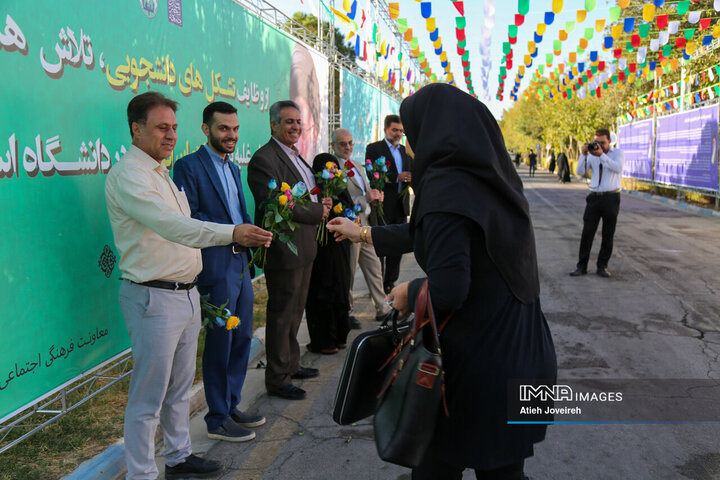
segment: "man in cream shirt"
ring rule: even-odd
[[[158,422],[163,426],[166,478],[208,476],[220,473],[221,465],[191,454],[189,427],[189,391],[194,378],[197,340],[201,324],[199,295],[195,286],[195,279],[202,269],[200,248],[235,243],[250,247],[271,244],[272,234],[251,224],[226,225],[200,221],[190,217],[190,209],[184,193],[176,188],[162,162],[172,154],[177,138],[176,103],[155,91],[133,97],[128,106],[127,113],[132,140],[131,148],[109,172],[105,188],[106,201],[115,242],[120,255],[119,267],[123,278],[119,294],[120,304],[132,345],[134,365],[129,391],[124,430],[127,479],[154,479],[159,474],[154,460],[154,437]]]
[[[348,180],[348,190],[354,204],[361,204],[360,220],[363,225],[368,225],[368,218],[371,203],[384,200],[384,193],[369,187],[364,165],[359,165],[350,158],[354,150],[352,134],[348,129],[339,128],[332,133],[332,146],[335,155],[344,162],[351,161],[355,175]],[[381,263],[371,244],[361,243],[352,243],[352,249],[350,259],[351,265],[351,288],[350,297],[351,305],[353,304],[352,291],[356,267],[359,265],[368,287],[376,312],[376,320],[382,321],[391,309],[384,302],[385,296],[383,289]]]

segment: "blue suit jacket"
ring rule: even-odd
[[[173,166],[173,179],[177,186],[183,189],[188,199],[192,217],[204,221],[225,224],[233,224],[229,211],[229,206],[219,176],[210,156],[203,145],[195,152],[180,159]],[[236,257],[242,255],[246,256],[249,262],[249,250],[245,248],[242,254],[233,254],[231,245],[202,248],[203,269],[198,279],[198,283],[203,286],[212,285],[225,278],[230,263]],[[238,189],[243,222],[251,225],[252,221],[248,214],[242,188],[239,169],[234,163],[230,162],[230,169]]]

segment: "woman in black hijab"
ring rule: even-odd
[[[562,183],[567,183],[571,181],[569,164],[567,156],[562,150],[557,159],[559,181]]]
[[[306,318],[311,341],[308,345],[309,350],[316,353],[330,354],[337,353],[339,348],[345,348],[350,327],[349,313],[350,269],[350,241],[336,242],[328,241],[326,245],[319,244],[317,254],[314,260],[306,306]],[[313,170],[318,173],[323,170],[327,162],[332,162],[340,169],[337,158],[327,152],[316,156],[313,161]],[[333,201],[342,203],[343,209],[352,207],[352,200],[346,189]],[[330,218],[336,215],[331,209]]]
[[[343,221],[334,221],[327,227],[355,241],[364,237],[373,243],[378,254],[397,254],[413,250],[417,261],[428,276],[430,293],[438,320],[453,313],[441,336],[441,342],[449,416],[440,413],[434,439],[420,466],[413,470],[413,479],[461,479],[464,468],[474,468],[479,479],[524,479],[524,459],[533,455],[533,444],[544,439],[546,425],[508,425],[508,382],[512,379],[541,379],[554,383],[557,367],[552,337],[540,307],[538,273],[533,229],[522,185],[505,147],[502,135],[494,118],[483,104],[453,86],[432,83],[402,102],[400,113],[408,141],[416,153],[412,175],[415,198],[410,224],[372,228],[369,233]],[[387,296],[400,311],[412,310],[423,278],[398,286]]]

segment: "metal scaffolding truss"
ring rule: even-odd
[[[399,30],[395,21],[390,17],[389,8],[385,0],[371,0],[371,3],[376,5],[376,10],[379,14],[385,24],[390,30],[395,37],[398,45],[398,47],[405,57],[407,59],[413,64],[419,73],[423,71],[416,57],[413,57],[410,53],[410,49],[408,43],[404,41],[404,36]]]
[[[322,37],[323,33],[323,28],[318,28],[319,36],[310,31],[287,15],[279,10],[269,2],[265,0],[232,0],[248,11],[326,55],[330,64],[330,69],[342,67],[397,100],[401,100],[401,95],[386,83],[379,80],[376,75],[363,69],[352,60],[338,51],[335,47],[333,35],[326,39]],[[399,47],[404,52],[408,52],[407,58],[411,58],[415,66],[421,71],[417,59],[412,58],[409,54],[410,49],[387,12],[387,3],[383,0],[372,0],[387,26],[397,38]],[[330,104],[333,105],[334,90],[330,89]],[[330,31],[334,31],[334,23],[330,21]],[[334,1],[330,0],[329,4],[334,5]]]
[[[4,418],[0,424],[0,453],[14,446],[40,430],[59,420],[63,416],[79,407],[88,401],[130,375],[132,371],[131,362],[132,358],[130,350],[128,349],[61,386],[44,396],[33,404],[22,408],[14,413]]]

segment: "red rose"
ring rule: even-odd
[[[310,194],[311,194],[315,195],[320,194],[321,191],[320,191],[319,187],[316,186],[311,189]]]
[[[347,174],[348,177],[354,177],[355,173],[354,171],[350,170]]]
[[[345,164],[345,168],[349,170],[351,170],[355,167],[354,166],[351,161],[346,161]]]
[[[386,166],[389,167],[391,166],[391,163],[388,159],[386,162]]]

